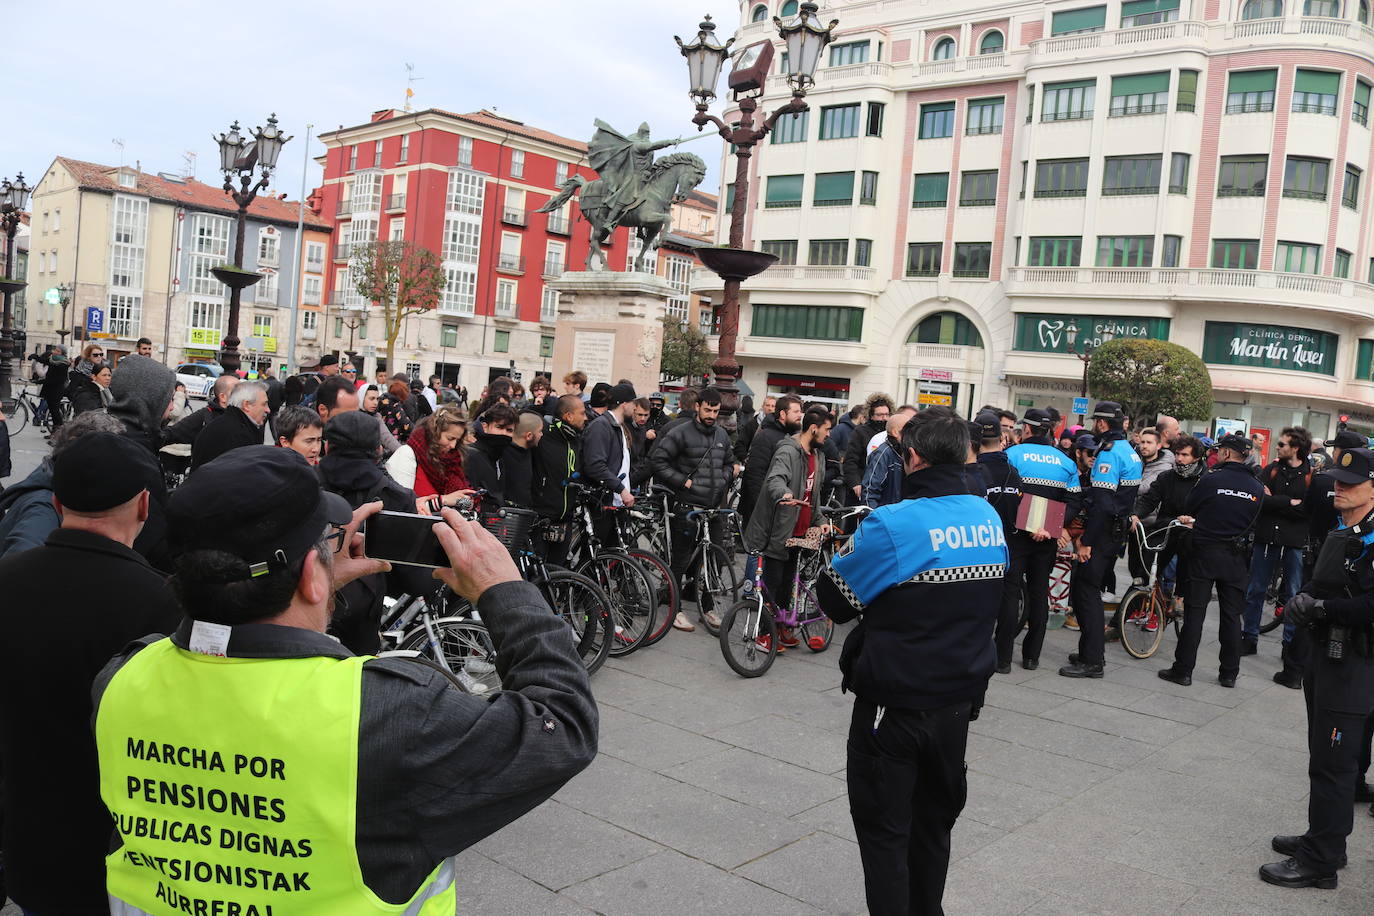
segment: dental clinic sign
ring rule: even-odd
[[[1202,358],[1207,363],[1300,371],[1334,376],[1339,336],[1331,333],[1287,326],[1257,325],[1228,322],[1206,322]]]
[[[1072,323],[1078,328],[1077,347],[1094,348],[1102,344],[1108,331],[1115,338],[1129,337],[1168,340],[1171,319],[1137,317],[1065,315],[1037,313],[1018,313],[1016,317],[1015,350],[1033,352],[1070,353],[1071,349],[1068,337],[1068,326]]]

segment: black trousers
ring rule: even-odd
[[[878,706],[856,698],[847,747],[847,778],[849,801],[863,864],[867,905],[871,916],[940,916],[950,853],[950,833],[967,799],[965,753],[971,704],[964,702],[929,711],[887,708],[877,724]]]
[[[1104,612],[1102,594],[1104,581],[1113,568],[1116,555],[1116,544],[1108,542],[1093,546],[1091,558],[1085,563],[1079,563],[1074,570],[1071,589],[1073,610],[1080,629],[1078,653],[1080,662],[1086,664],[1103,664],[1105,655]]]
[[[1238,675],[1240,663],[1241,621],[1249,575],[1245,556],[1228,543],[1195,543],[1188,552],[1186,564],[1186,581],[1183,588],[1185,614],[1173,665],[1174,671],[1191,675],[1195,666],[1207,608],[1214,586],[1219,604],[1219,676],[1232,677]]]
[[[787,560],[778,560],[767,556],[763,557],[762,581],[769,599],[777,607],[789,607],[792,599],[792,587],[800,555],[796,549],[789,547]]]
[[[1037,659],[1044,637],[1048,616],[1048,582],[1055,558],[1056,541],[1035,542],[1026,534],[1017,532],[1007,538],[1009,560],[1004,584],[1003,599],[995,634],[998,665],[1010,664],[1014,653],[1014,643],[1019,631],[1020,600],[1024,589],[1028,606],[1028,632],[1023,645],[1023,658]]]
[[[1326,659],[1324,641],[1316,639],[1302,685],[1308,713],[1309,776],[1310,786],[1308,831],[1302,836],[1296,858],[1302,863],[1334,874],[1346,852],[1346,840],[1353,828],[1355,787],[1359,774],[1359,762],[1367,747],[1365,728],[1374,709],[1374,660],[1354,655],[1348,650],[1342,662]]]
[[[671,568],[679,582],[685,584],[683,577],[687,571],[691,556],[697,545],[697,520],[688,518],[688,513],[700,507],[684,505],[674,507],[668,520],[672,551]],[[712,541],[717,544],[723,544],[724,540],[722,519],[718,516],[710,521]]]

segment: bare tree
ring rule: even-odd
[[[409,241],[377,241],[357,246],[353,249],[350,268],[352,280],[358,294],[382,311],[386,344],[386,364],[389,371],[395,371],[394,350],[404,319],[436,308],[446,283],[446,278],[439,257],[432,251]]]

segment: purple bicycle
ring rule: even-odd
[[[834,623],[823,614],[811,586],[802,581],[802,570],[818,568],[822,547],[813,541],[789,538],[788,545],[801,551],[792,580],[792,597],[788,607],[780,607],[767,594],[762,579],[762,563],[758,564],[753,575],[753,591],[751,595],[736,602],[723,615],[718,637],[725,660],[735,672],[744,677],[757,677],[767,672],[780,650],[780,632],[784,628],[798,635],[798,644],[814,652],[826,651],[833,639]],[[766,558],[763,562],[779,562]]]

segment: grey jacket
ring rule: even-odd
[[[563,620],[551,612],[533,584],[513,582],[490,587],[481,597],[478,610],[495,643],[503,691],[484,697],[464,693],[439,668],[406,658],[368,659],[363,669],[357,776],[356,843],[363,880],[384,902],[399,904],[409,899],[436,866],[540,805],[593,760],[597,750],[599,719],[586,672]],[[251,624],[232,627],[228,656],[264,658],[349,657],[348,649],[321,633],[290,627]],[[151,635],[127,648],[103,669],[92,687],[95,711],[107,686],[130,657],[161,637]],[[184,648],[189,638],[190,623],[185,621],[172,640]],[[207,724],[206,742],[213,742],[214,725]]]
[[[774,453],[745,532],[744,543],[749,552],[780,560],[787,559],[786,540],[791,537],[800,512],[799,506],[780,506],[778,501],[788,492],[798,499],[805,492],[807,475],[807,455],[794,437],[787,436],[780,441]],[[812,495],[813,523],[819,525],[820,496],[825,475],[825,457],[821,449],[817,448],[811,453],[815,458],[815,475]]]
[[[1141,485],[1138,492],[1143,494],[1148,491],[1153,482],[1166,471],[1172,469],[1175,464],[1175,455],[1168,449],[1161,449],[1154,460],[1143,462]],[[1154,520],[1153,514],[1146,521],[1151,524]]]

